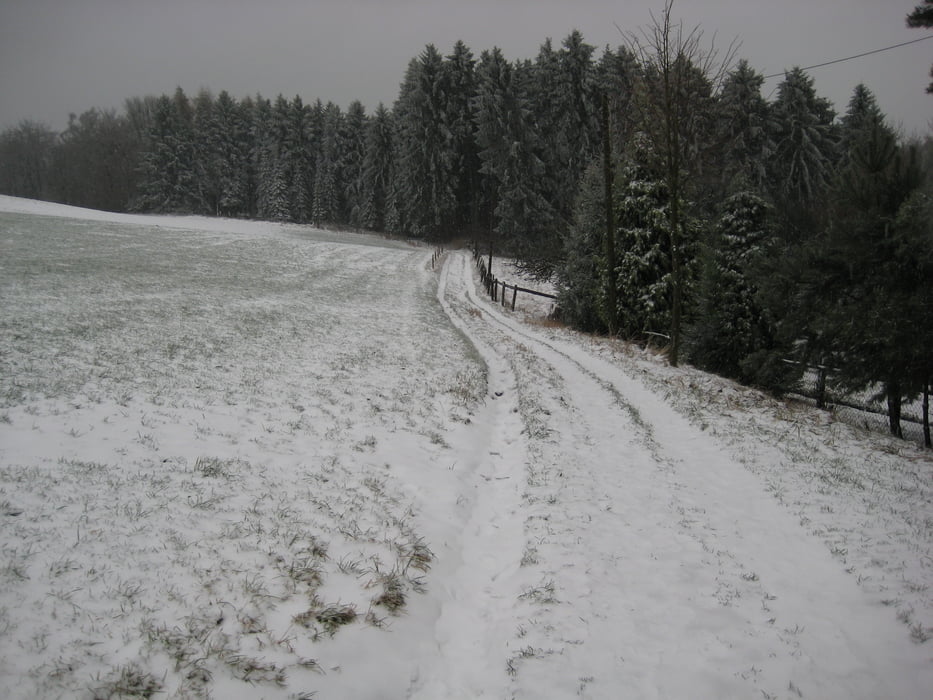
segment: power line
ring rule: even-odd
[[[809,70],[839,63],[901,47],[930,39],[933,39],[933,34],[927,36],[871,51],[814,65],[803,67],[802,70]],[[764,80],[785,75],[787,71],[764,76]]]

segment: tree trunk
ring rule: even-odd
[[[899,385],[895,382],[887,385],[887,400],[889,424],[890,434],[900,438],[904,437],[901,427],[901,417],[902,399]]]
[[[617,329],[616,320],[618,316],[616,293],[616,269],[614,231],[613,178],[612,177],[610,125],[609,115],[608,96],[604,93],[602,97],[603,149],[606,233],[607,283],[607,302],[608,306],[607,323],[610,336],[616,335]]]
[[[933,443],[931,443],[931,435],[929,417],[929,404],[930,384],[926,383],[924,386],[922,407],[923,417],[923,423],[924,445],[927,449],[933,447]]]

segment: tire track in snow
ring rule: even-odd
[[[434,627],[434,638],[429,641],[413,677],[408,697],[420,700],[438,700],[444,698],[506,698],[509,679],[506,673],[507,644],[515,629],[514,604],[519,591],[515,578],[522,552],[523,534],[518,510],[527,454],[517,402],[516,379],[507,362],[469,331],[460,309],[454,309],[448,301],[449,264],[442,267],[437,296],[450,321],[471,341],[488,368],[487,401],[464,430],[448,437],[457,459],[456,466],[465,489],[456,503],[462,512],[459,530],[437,555],[432,576],[440,607]]]
[[[692,426],[665,403],[618,368],[572,344],[545,339],[477,297],[468,256],[458,253],[444,268],[461,277],[465,297],[482,315],[469,317],[471,338],[479,336],[513,362],[519,393],[532,394],[557,440],[533,439],[530,447],[543,485],[529,484],[525,502],[529,543],[538,551],[540,571],[554,582],[553,594],[529,608],[522,638],[512,643],[526,645],[515,658],[515,697],[618,697],[621,687],[632,697],[884,697],[923,697],[931,682],[930,663],[883,610],[871,607],[851,578],[765,491],[760,481],[721,451],[713,439]],[[564,390],[562,396],[533,386],[536,380]]]

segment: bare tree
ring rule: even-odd
[[[651,13],[652,23],[638,33],[628,33],[626,37],[630,48],[642,65],[643,78],[633,101],[639,131],[647,141],[654,166],[665,184],[669,197],[668,220],[672,282],[670,363],[674,366],[678,364],[681,341],[681,329],[686,281],[684,270],[684,200],[694,179],[700,172],[711,142],[704,124],[712,118],[712,99],[729,69],[738,46],[734,41],[721,58],[713,40],[705,44],[699,25],[686,32],[682,22],[672,20],[673,0],[666,0],[660,18]]]

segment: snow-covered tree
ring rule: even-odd
[[[401,224],[410,235],[436,239],[450,226],[455,217],[456,206],[454,165],[456,158],[453,141],[447,123],[447,74],[442,56],[433,45],[428,45],[418,58],[410,62],[394,112],[397,126],[396,169],[397,205]]]
[[[770,162],[772,171],[770,178],[773,194],[788,207],[806,206],[815,202],[828,186],[837,152],[835,132],[832,125],[835,115],[830,102],[816,95],[812,78],[798,67],[788,72],[778,87],[778,96],[773,104],[775,153]]]
[[[589,332],[601,332],[609,329],[610,321],[608,317],[605,250],[603,243],[605,224],[603,166],[595,159],[584,173],[583,181],[580,186],[572,224],[565,239],[562,259],[557,269],[558,301],[562,319],[575,328]]]
[[[473,100],[476,90],[475,60],[471,51],[462,41],[458,41],[444,62],[446,91],[445,122],[450,136],[453,159],[452,168],[454,178],[453,189],[456,202],[456,209],[453,224],[457,231],[477,228],[479,196],[479,173],[480,163],[474,135]]]
[[[755,370],[744,362],[755,353],[770,349],[773,345],[773,334],[757,299],[754,271],[765,253],[769,230],[769,207],[760,196],[743,190],[726,200],[711,239],[703,249],[701,275],[698,292],[698,312],[688,334],[691,360],[698,366],[723,375],[751,382],[756,382]]]
[[[747,61],[741,60],[733,71],[726,76],[719,95],[716,133],[722,144],[722,152],[720,172],[723,193],[729,194],[748,189],[760,192],[765,191],[767,180],[767,162],[776,149],[773,137],[775,130],[771,115],[771,109],[761,93],[764,77],[749,66]]]
[[[315,167],[313,197],[313,212],[312,217],[316,226],[327,224],[341,223],[341,214],[343,198],[342,193],[344,184],[342,166],[342,132],[344,128],[344,115],[338,106],[328,102],[323,111],[321,141]]]
[[[633,165],[624,169],[620,177],[620,188],[616,196],[616,219],[618,223],[617,245],[616,294],[617,305],[616,314],[618,331],[626,338],[643,339],[646,333],[667,334],[670,328],[674,285],[670,251],[669,214],[670,198],[664,183],[643,166]]]
[[[363,217],[366,206],[363,170],[366,153],[366,140],[368,121],[363,105],[357,100],[350,104],[345,117],[342,138],[342,168],[344,183],[345,212],[341,218],[351,226],[358,229],[364,226]]]
[[[543,253],[553,248],[553,209],[541,192],[544,170],[544,165],[540,156],[541,146],[533,129],[529,128],[531,112],[516,86],[513,68],[498,49],[483,53],[477,70],[479,84],[474,105],[476,124],[476,139],[482,164],[481,173],[486,176],[496,237],[518,255],[523,263],[535,269],[537,262],[553,264]]]
[[[393,175],[394,152],[393,145],[393,130],[391,113],[380,103],[367,127],[364,160],[362,166],[362,184],[361,201],[362,205],[361,222],[362,226],[370,230],[383,231],[387,230],[387,209]]]
[[[162,212],[189,212],[195,209],[199,200],[195,164],[196,157],[193,130],[193,113],[187,97],[179,86],[172,98],[162,96],[156,105],[148,136],[146,149],[142,155],[140,186],[140,195],[133,206],[142,210]]]

